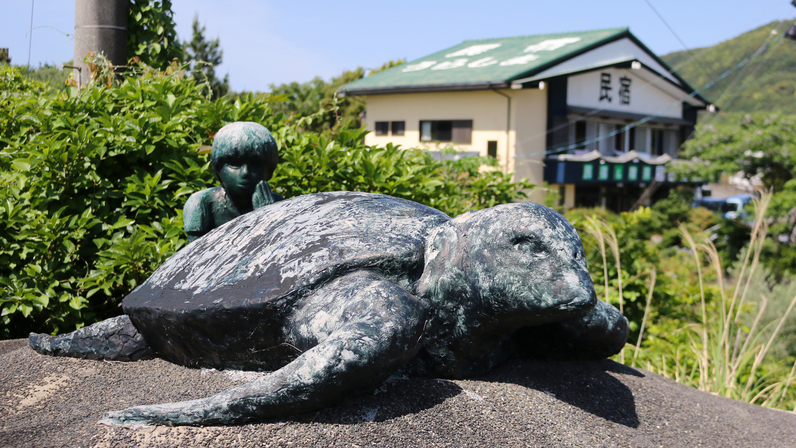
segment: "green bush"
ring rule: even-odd
[[[320,191],[353,190],[384,193],[420,202],[453,214],[523,198],[527,182],[513,183],[509,174],[479,169],[484,159],[464,159],[454,162],[438,162],[422,151],[371,147],[362,144],[363,130],[342,128],[333,133],[299,132],[314,116],[295,119],[272,111],[272,101],[283,101],[283,97],[243,95],[234,102],[207,99],[193,81],[172,70],[169,76],[151,70],[110,87],[91,85],[70,95],[48,92],[42,84],[25,79],[14,68],[0,67],[0,289],[1,337],[25,337],[29,331],[54,333],[68,331],[120,312],[120,299],[147,278],[156,267],[187,242],[182,230],[181,210],[189,194],[215,184],[207,156],[196,153],[199,146],[211,144],[213,134],[232,121],[255,121],[268,127],[278,140],[281,161],[272,181],[274,190],[288,197]]]

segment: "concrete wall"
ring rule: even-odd
[[[524,177],[541,186],[543,179],[543,164],[545,145],[547,93],[538,89],[511,90],[503,88],[500,92],[511,97],[511,117],[507,133],[508,98],[491,90],[373,95],[367,96],[367,112],[365,123],[372,132],[366,136],[365,142],[369,145],[399,144],[406,148],[419,147],[432,150],[439,149],[437,145],[421,142],[419,124],[421,120],[473,120],[472,144],[456,144],[457,149],[464,151],[476,151],[483,156],[487,156],[487,141],[497,141],[497,156],[502,171],[515,173],[517,179]],[[405,121],[405,136],[386,135],[380,136],[375,135],[375,122]],[[530,198],[536,202],[542,202],[544,195],[538,192]],[[442,148],[449,143],[441,143]]]

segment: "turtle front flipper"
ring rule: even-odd
[[[593,308],[585,315],[537,326],[524,328],[516,332],[513,337],[520,354],[529,358],[554,360],[597,360],[612,356],[620,352],[626,343],[629,331],[627,319],[613,306],[599,299]]]
[[[71,357],[90,359],[122,361],[134,361],[153,358],[155,354],[126,315],[122,315],[102,321],[67,334],[55,336],[31,333],[29,337],[29,344],[32,349],[45,355]]]
[[[111,425],[139,424],[194,425],[233,424],[285,416],[319,409],[354,393],[367,391],[377,386],[411,359],[418,351],[425,322],[425,309],[417,299],[394,283],[374,273],[356,272],[335,280],[305,297],[290,321],[290,334],[286,337],[287,343],[308,349],[287,365],[253,382],[233,388],[205,399],[157,405],[134,407],[105,414],[100,423]]]

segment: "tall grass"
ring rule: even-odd
[[[758,268],[762,249],[769,229],[764,217],[772,195],[765,191],[755,202],[755,218],[750,238],[735,278],[731,282],[726,279],[717,247],[708,239],[696,238],[682,224],[679,228],[682,239],[695,264],[700,295],[699,308],[694,322],[687,322],[665,338],[645,339],[657,275],[653,268],[648,274],[648,288],[646,305],[637,340],[628,343],[617,357],[617,361],[634,366],[638,365],[658,374],[703,391],[760,405],[796,411],[796,397],[792,385],[796,372],[796,363],[791,364],[781,359],[773,359],[768,355],[786,320],[796,304],[796,297],[790,300],[788,308],[780,318],[765,324],[761,320],[770,299],[763,294],[756,299],[749,295],[752,278]],[[622,306],[621,295],[621,262],[618,255],[618,241],[609,223],[590,217],[585,224],[585,231],[594,238],[602,255],[604,272],[607,278],[607,245],[613,255],[620,278],[620,311]],[[706,292],[710,287],[716,298],[711,304],[706,299]],[[766,339],[762,337],[771,327],[775,328]],[[606,297],[608,297],[608,282],[606,278]],[[751,320],[751,327],[745,325]]]

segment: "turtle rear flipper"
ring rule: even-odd
[[[29,344],[32,349],[40,353],[53,356],[60,356],[90,359],[122,361],[134,361],[153,358],[155,354],[126,315],[122,315],[102,321],[67,334],[55,336],[31,333],[29,337]]]
[[[158,424],[163,425],[206,425],[243,423],[311,411],[322,408],[352,394],[375,388],[406,363],[417,353],[425,322],[425,309],[416,298],[393,283],[374,273],[356,272],[338,279],[311,295],[304,304],[303,311],[297,318],[297,324],[322,339],[287,365],[254,381],[200,400],[142,406],[106,413],[99,423],[110,425]]]

